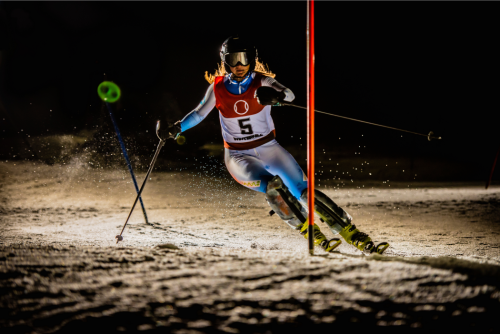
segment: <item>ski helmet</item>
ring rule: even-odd
[[[224,64],[227,73],[231,73],[229,66],[234,67],[240,64],[244,66],[251,64],[250,65],[249,73],[255,69],[255,65],[256,59],[258,55],[256,47],[249,41],[236,35],[237,36],[232,36],[226,39],[222,45],[220,53],[221,59]]]

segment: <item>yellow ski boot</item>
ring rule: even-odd
[[[341,244],[341,240],[336,238],[330,239],[332,240],[327,240],[326,236],[321,232],[320,227],[316,224],[315,223],[313,227],[314,229],[314,245],[320,246],[324,250],[327,252],[331,252],[337,247]],[[308,239],[308,220],[307,219],[300,229],[300,233],[307,239]]]
[[[346,242],[354,246],[365,253],[372,253],[376,252],[382,254],[389,246],[388,242],[383,242],[377,245],[375,245],[367,234],[359,231],[351,222],[352,218],[347,212],[336,204],[327,196],[319,190],[315,190],[315,212],[320,216],[320,220],[326,223],[334,235],[340,234],[344,238]],[[302,205],[307,206],[308,201],[307,198],[307,191],[304,191],[301,196],[301,201]]]
[[[308,235],[307,231],[308,227],[307,211],[305,209],[307,206],[302,206],[297,199],[293,196],[285,185],[280,177],[277,175],[267,184],[266,199],[272,209],[271,214],[276,213],[290,226],[295,229],[299,230],[302,235],[308,240]],[[340,245],[341,240],[335,238],[328,241],[326,237],[321,231],[318,225],[314,224],[314,244],[319,246],[327,252],[330,252]]]
[[[357,229],[355,225],[350,224],[338,233],[344,238],[344,240],[348,243],[354,246],[360,250],[366,253],[375,253],[382,254],[389,246],[388,242],[383,242],[377,245],[374,244],[369,236],[365,233],[361,232]]]

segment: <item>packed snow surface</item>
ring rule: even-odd
[[[384,184],[384,188],[370,186],[345,188],[321,187],[323,191],[353,216],[353,223],[377,242],[386,241],[391,245],[384,255],[365,255],[344,242],[334,253],[326,254],[317,247],[314,257],[307,256],[307,241],[275,216],[271,217],[263,194],[248,190],[226,176],[191,171],[153,172],[142,195],[151,225],[146,224],[138,204],[123,235],[125,239],[117,245],[115,237],[121,230],[135,197],[135,191],[127,170],[90,168],[77,162],[51,166],[30,162],[1,162],[0,168],[0,326],[18,332],[85,331],[98,325],[110,331],[139,329],[181,331],[257,332],[291,330],[299,326],[314,326],[330,331],[335,324],[348,324],[355,329],[364,325],[383,326],[409,326],[431,331],[443,326],[457,329],[471,326],[488,331],[498,329],[494,316],[500,309],[500,187],[494,186],[485,191],[483,184]],[[317,221],[326,235],[333,236],[325,225]],[[136,175],[140,184],[145,173]]]

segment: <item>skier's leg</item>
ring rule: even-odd
[[[319,190],[315,190],[315,212],[319,215],[321,220],[327,224],[334,234],[340,234],[349,243],[355,246],[362,251],[375,251],[382,253],[389,245],[385,243],[379,244],[376,248],[368,235],[358,230],[355,225],[351,224],[352,218],[347,212],[337,205],[327,196]],[[297,199],[299,199],[304,209],[308,207],[307,202],[307,182],[304,174],[298,164],[288,151],[287,151],[276,142],[271,142],[260,147],[261,158],[267,168],[272,174],[280,176],[292,195]]]
[[[264,164],[261,158],[264,153],[260,148],[241,151],[229,150],[225,150],[225,162],[229,172],[236,181],[250,189],[266,193],[268,182],[274,177],[268,170],[270,164]],[[273,210],[276,213],[290,226],[295,229],[299,229],[303,224],[299,221],[282,200],[274,199],[270,200],[266,195],[266,199]],[[307,212],[302,208],[305,216],[307,216]],[[274,202],[276,200],[279,202]]]
[[[278,215],[293,228],[298,230],[307,240],[308,236],[307,225],[308,227],[307,211],[292,194],[282,180],[278,174],[268,183],[266,197],[269,204]],[[321,231],[318,225],[314,224],[314,244],[322,247],[325,251],[330,252],[334,250],[342,242],[336,238],[329,240],[326,237]]]
[[[259,158],[252,154],[252,150],[241,151],[237,151],[225,149],[225,163],[229,172],[237,182],[250,189],[264,193],[266,192],[268,183],[273,177],[264,167],[262,162]]]
[[[301,194],[307,187],[307,178],[299,165],[291,154],[274,140],[257,148],[257,152],[265,167],[272,175],[279,175],[284,184],[296,199],[300,199]]]
[[[287,187],[283,183],[282,179],[278,176],[275,176],[268,184],[266,194],[266,200],[275,213],[293,229],[300,230],[308,215],[306,210],[289,191]]]
[[[355,225],[351,224],[352,218],[348,213],[332,201],[329,197],[319,190],[315,190],[315,212],[319,215],[321,220],[326,223],[334,234],[339,234],[343,237],[345,241],[363,251],[368,252],[375,252],[382,254],[389,246],[389,244],[385,242],[375,245],[367,234],[358,230]],[[300,201],[303,205],[307,206],[307,189],[302,194]]]
[[[319,215],[322,221],[326,223],[334,234],[338,234],[340,232],[346,227],[351,225],[352,217],[344,210],[335,203],[326,195],[322,192],[318,190],[315,190],[315,210]],[[304,206],[308,207],[308,202],[307,198],[308,194],[307,189],[301,193],[300,201]]]
[[[307,238],[307,224],[303,224],[306,220],[307,212],[300,204],[296,198],[291,195],[286,187],[278,176],[274,178],[266,169],[262,162],[258,157],[258,152],[254,150],[236,151],[226,149],[225,156],[225,162],[229,172],[236,181],[250,189],[266,193],[266,199],[273,210],[291,227],[298,230]],[[315,227],[315,244],[322,246],[327,251],[331,251],[341,243],[338,239],[328,241],[316,225]],[[284,189],[286,196],[291,198],[294,202],[292,208],[296,210],[297,215],[295,215],[286,202],[274,188],[269,188],[268,183],[277,178],[279,181],[279,187]]]
[[[274,140],[255,149],[257,155],[263,163],[265,169],[275,176],[269,183],[267,187],[266,199],[273,210],[276,213],[291,227],[298,230],[307,238],[307,224],[303,224],[307,219],[307,209],[300,204],[298,200],[303,190],[307,188],[307,180],[301,168],[290,153],[283,148]],[[315,225],[314,237],[316,245],[319,245],[327,251],[331,251],[340,244],[340,239],[327,240],[321,231],[319,226]]]
[[[307,211],[298,201],[303,190],[307,188],[307,182],[304,174],[302,170],[291,154],[278,144],[276,139],[257,148],[256,151],[263,164],[265,169],[273,175],[279,175],[278,185],[271,187],[267,187],[266,199],[273,210],[276,213],[289,225],[293,228],[300,230],[304,221],[303,217],[307,217]],[[289,208],[290,204],[285,202],[281,195],[277,192],[273,190],[276,186],[285,188],[293,193],[293,207]]]

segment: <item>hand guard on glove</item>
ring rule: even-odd
[[[161,128],[157,129],[157,134],[160,139],[164,141],[168,139],[176,139],[177,137],[181,132],[181,130],[180,121],[177,121],[177,122],[173,124],[169,122],[167,128]]]
[[[279,105],[284,103],[293,101],[294,97],[295,97],[291,90],[287,88],[280,92],[271,87],[259,87],[255,92],[255,98],[257,98],[258,103],[262,105]]]

